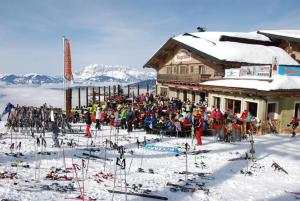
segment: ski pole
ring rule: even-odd
[[[186,154],[186,183],[188,179],[188,162],[187,164],[188,160],[188,156],[187,158],[188,154],[189,144],[187,143],[185,144]]]
[[[194,134],[194,125],[192,125],[192,129],[191,134],[192,135],[191,138],[191,146],[193,146],[195,134],[194,136],[195,132]]]
[[[81,160],[82,166],[82,174],[83,180],[82,195],[82,200],[84,201],[85,199],[84,198],[85,188],[84,183],[85,179],[84,175],[85,161],[84,159]]]
[[[89,165],[91,154],[93,142],[92,140],[91,143],[89,151],[89,155],[87,164],[86,169],[86,176],[88,172]]]
[[[126,174],[126,163],[125,158],[123,159],[124,163],[123,163],[124,165],[123,169],[124,167],[124,175],[125,179],[124,177],[125,181],[125,201],[127,201],[127,187]]]
[[[115,174],[114,178],[113,191],[112,197],[111,201],[115,200],[114,199],[114,195],[116,184],[117,170],[117,163],[118,161],[116,157],[115,169],[114,174],[115,172],[114,176]]]
[[[143,145],[143,150],[141,159],[140,168],[142,169],[143,162],[144,152],[145,149]]]
[[[79,169],[77,164],[72,164],[74,170],[75,176],[76,181],[77,181],[80,192],[81,197],[83,197],[82,189],[80,185],[77,172],[77,167]]]
[[[63,160],[65,171],[66,169],[66,162],[64,149],[63,144],[63,138],[61,141],[62,154],[63,156]]]
[[[131,158],[131,160],[128,170],[127,174],[129,175],[131,167],[133,160],[133,158]]]
[[[104,172],[105,174],[106,162],[106,158],[107,144],[108,142],[106,138],[105,140],[105,154],[104,167]]]

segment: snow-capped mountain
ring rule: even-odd
[[[125,66],[115,65],[117,66],[103,65],[94,64],[85,67],[78,72],[74,73],[74,84],[81,84],[85,85],[90,84],[102,82],[109,83],[111,82],[123,84],[134,83],[140,82],[146,80],[152,80],[156,79],[156,73],[154,70],[135,68]],[[30,84],[34,85],[53,84],[62,83],[63,81],[62,76],[51,76],[33,73],[23,75],[7,74],[0,74],[0,82],[4,82],[6,84],[14,84],[23,85]]]
[[[156,72],[152,70],[146,69],[141,69],[124,66],[117,65],[115,66],[93,64],[95,65],[90,65],[83,68],[83,70],[79,71],[80,72],[74,74],[74,82],[80,83],[106,81],[116,82],[127,83],[131,83],[152,79],[156,79]]]
[[[51,76],[38,74],[34,73],[30,73],[30,74],[21,75],[9,74],[0,74],[0,81],[5,83],[8,84],[14,84],[23,85],[27,84],[38,85],[45,84],[62,83],[63,79],[60,77]]]

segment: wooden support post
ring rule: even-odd
[[[109,91],[108,94],[109,92],[108,96],[110,100],[111,97],[111,87],[109,85]]]
[[[86,106],[87,108],[89,104],[88,103],[88,87],[86,87]]]
[[[104,97],[104,101],[106,101],[106,87],[104,85],[104,93],[103,91]]]
[[[116,90],[116,85],[113,85],[113,96],[116,96],[117,95]]]
[[[156,92],[155,92],[157,96],[158,92],[157,89],[158,91],[157,83],[156,85]]]
[[[149,84],[146,85],[147,93],[149,93]]]
[[[130,85],[128,85],[128,97],[130,97]]]
[[[78,88],[78,108],[82,107],[81,106],[81,95],[80,88]]]
[[[118,84],[117,86],[118,96],[121,96],[121,85]]]
[[[141,95],[140,94],[139,91],[140,93],[140,86],[141,85],[137,84],[137,96]]]
[[[96,98],[95,95],[95,90],[93,86],[92,91],[92,104],[94,105],[96,101],[95,98]]]
[[[101,91],[101,87],[98,87],[98,103],[100,106],[101,100],[101,93],[100,93]]]
[[[71,112],[72,106],[72,90],[71,88],[67,88],[65,91],[66,94],[65,98],[66,98],[65,102],[66,100],[66,109],[65,107],[66,111],[66,115],[69,116]]]

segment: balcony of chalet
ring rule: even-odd
[[[157,74],[157,81],[162,83],[164,82],[181,83],[198,83],[206,81],[210,80],[211,74],[190,74],[186,75],[180,74]]]

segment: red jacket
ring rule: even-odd
[[[243,120],[247,118],[248,114],[247,112],[243,112],[241,116],[241,120],[242,118]]]

